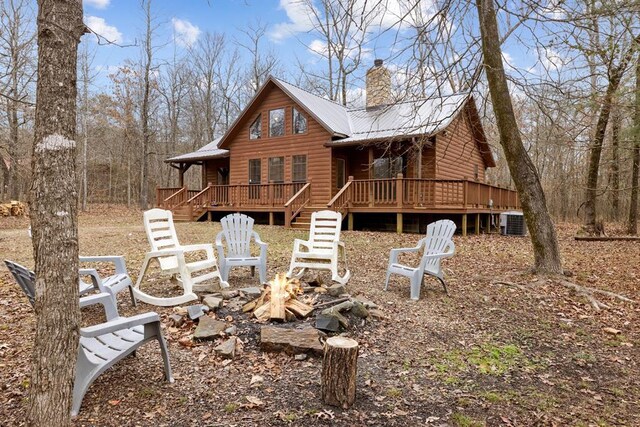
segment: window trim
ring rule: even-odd
[[[286,107],[279,107],[281,108],[276,108],[269,110],[268,119],[269,132],[269,137],[272,138],[281,137],[286,135]],[[282,111],[282,134],[274,135],[272,133],[272,127],[271,114],[277,111]]]

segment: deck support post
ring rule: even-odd
[[[481,214],[479,213],[476,214],[475,223],[475,234],[478,235],[480,234],[481,222]]]
[[[397,222],[396,226],[396,230],[398,234],[402,234],[403,232],[403,214],[401,213],[397,213],[396,218],[396,222]]]
[[[269,225],[274,225],[275,221],[274,220],[274,212],[269,212]]]
[[[207,214],[207,221],[210,222],[212,221],[212,211],[208,211]]]
[[[461,225],[462,231],[462,236],[465,237],[467,236],[467,215],[466,213],[462,215],[462,227]]]
[[[349,212],[347,215],[348,229],[348,231],[353,231],[354,222],[353,213]]]
[[[486,228],[486,232],[487,234],[491,234],[492,230],[491,228],[491,224],[492,216],[490,212],[487,216]]]

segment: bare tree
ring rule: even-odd
[[[279,61],[276,55],[265,46],[263,45],[262,41],[266,33],[267,26],[258,20],[248,25],[246,29],[239,29],[247,37],[247,41],[236,41],[237,45],[246,50],[249,54],[250,59],[248,83],[252,91],[252,95],[256,93],[270,74],[274,74],[279,67]]]
[[[145,38],[143,44],[143,68],[142,79],[143,89],[141,111],[142,141],[140,197],[140,207],[147,210],[149,203],[149,149],[151,138],[151,132],[149,124],[150,116],[151,78],[153,55],[152,38],[154,29],[151,8],[151,4],[152,0],[141,0],[141,5],[144,11],[145,25]]]
[[[89,88],[95,76],[91,72],[92,55],[89,50],[88,44],[85,44],[79,55],[79,65],[80,79],[82,87],[79,99],[81,107],[81,124],[83,141],[82,141],[81,166],[81,208],[84,212],[87,208],[88,185],[87,178],[88,146],[89,132],[88,127],[90,110],[89,109],[90,100],[89,97]]]
[[[33,177],[30,206],[36,277],[36,331],[28,412],[30,425],[37,426],[53,425],[70,426],[71,403],[80,325],[80,311],[78,303],[78,260],[76,150],[76,104],[77,48],[84,31],[82,2],[75,0],[38,0],[38,71],[34,144],[33,149]]]
[[[513,107],[502,60],[499,32],[494,4],[494,0],[476,0],[481,35],[484,69],[486,75],[501,142],[512,177],[519,193],[527,225],[531,234],[535,261],[534,270],[538,272],[555,274],[562,273],[561,259],[554,224],[547,210],[545,196],[536,170],[524,147]]]
[[[637,227],[638,219],[638,194],[640,190],[640,102],[640,59],[636,59],[635,80],[636,80],[634,114],[634,130],[633,134],[634,144],[632,158],[632,175],[631,182],[630,207],[627,228],[627,232],[632,235],[637,235],[638,231]]]
[[[2,93],[5,97],[6,105],[6,113],[9,131],[6,165],[4,172],[4,182],[11,198],[16,199],[20,196],[19,184],[17,175],[20,157],[19,152],[19,136],[20,128],[26,123],[27,119],[24,113],[25,101],[30,97],[36,71],[32,63],[35,52],[35,34],[30,24],[32,11],[28,2],[24,0],[7,0],[0,5],[0,63],[1,67],[0,74]]]

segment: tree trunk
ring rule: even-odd
[[[613,100],[628,64],[633,57],[634,49],[630,48],[617,66],[610,71],[608,87],[603,100],[595,130],[594,139],[590,149],[589,162],[587,173],[587,177],[585,199],[585,226],[588,232],[594,232],[597,218],[597,205],[596,207],[600,161],[605,134],[611,111],[613,104]],[[638,42],[637,38],[634,43]]]
[[[30,208],[35,260],[36,286],[36,332],[32,364],[32,377],[28,407],[29,424],[35,426],[69,426],[80,323],[80,313],[78,301],[78,268],[76,146],[76,106],[77,48],[84,30],[82,2],[78,0],[38,0],[38,70],[33,157],[33,177]]]
[[[616,108],[612,116],[612,144],[611,148],[612,152],[612,156],[610,172],[611,196],[611,217],[615,220],[619,219],[620,215],[619,208],[620,172],[620,157],[619,153],[620,131],[621,118],[619,108]]]
[[[536,272],[553,274],[562,273],[562,268],[555,228],[547,209],[545,195],[535,168],[523,145],[508,89],[507,81],[503,65],[496,15],[493,0],[476,0],[480,24],[484,65],[501,142],[512,178],[518,191],[527,225],[530,232],[533,247],[535,263],[534,268]]]
[[[152,48],[151,43],[152,32],[151,21],[151,13],[150,8],[151,0],[145,0],[146,33],[145,46],[144,80],[143,99],[141,113],[143,145],[142,146],[142,160],[140,198],[140,206],[143,210],[148,208],[148,158],[150,138],[149,121],[149,102],[151,87],[150,81],[151,75]]]
[[[637,235],[638,209],[638,196],[640,184],[639,175],[640,177],[640,60],[637,61],[636,68],[636,76],[634,124],[634,145],[632,157],[632,171],[631,190],[629,216],[627,227],[627,232],[632,235]]]
[[[339,336],[329,338],[325,343],[321,383],[321,393],[323,402],[329,405],[336,406],[347,410],[355,402],[356,392],[357,362],[359,346],[355,340]]]

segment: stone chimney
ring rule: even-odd
[[[389,70],[383,66],[383,59],[376,59],[374,62],[374,66],[367,71],[366,76],[366,109],[374,109],[388,105],[391,101],[391,76]]]

